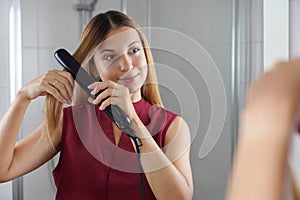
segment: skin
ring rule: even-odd
[[[238,145],[231,179],[229,185],[227,197],[228,200],[254,200],[274,200],[285,199],[283,195],[284,182],[286,170],[289,145],[292,133],[296,131],[295,128],[299,127],[299,123],[300,89],[300,60],[294,60],[287,63],[283,62],[276,64],[272,71],[268,72],[263,75],[250,87],[246,104],[241,121],[240,137]]]
[[[94,59],[98,73],[103,82],[95,82],[89,86],[93,93],[104,90],[95,101],[89,100],[92,104],[97,104],[101,101],[106,98],[99,109],[105,109],[108,105],[113,104],[118,105],[130,117],[134,129],[143,142],[141,153],[146,153],[141,156],[142,164],[151,188],[157,199],[192,199],[193,191],[192,175],[191,171],[189,158],[190,146],[190,135],[188,127],[186,123],[181,117],[177,117],[168,129],[165,140],[166,146],[163,152],[155,142],[135,111],[132,102],[138,102],[141,98],[141,87],[145,80],[147,73],[147,63],[140,39],[136,31],[127,27],[123,27],[110,32],[106,39],[99,47],[95,53]],[[14,101],[0,122],[0,181],[4,182],[25,174],[37,168],[52,158],[57,152],[48,151],[51,147],[47,141],[40,140],[42,124],[27,137],[16,143],[19,128],[29,104],[34,99],[47,94],[51,94],[58,100],[64,103],[70,103],[74,84],[73,80],[70,74],[64,71],[50,70],[45,74],[35,79],[23,86],[17,94]],[[59,124],[52,139],[54,147],[58,149],[62,133],[62,116]],[[122,132],[114,126],[114,134],[117,146]],[[152,166],[152,159],[159,163],[159,166]]]

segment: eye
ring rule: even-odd
[[[134,54],[140,51],[140,48],[139,48],[135,47],[137,48],[133,48],[128,52]]]
[[[109,61],[111,61],[115,59],[117,57],[114,55],[108,55],[104,57],[104,60]]]

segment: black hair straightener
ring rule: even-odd
[[[102,91],[95,95],[92,95],[91,92],[92,90],[88,88],[88,85],[98,81],[87,73],[84,69],[74,58],[69,52],[64,49],[60,49],[56,51],[54,55],[57,60],[67,71],[71,73],[74,79],[80,86],[92,99],[96,99],[96,98]],[[116,105],[109,105],[104,111],[115,124],[116,124],[119,129],[125,132],[131,137],[136,137],[136,136],[130,125],[131,125],[129,117],[126,114],[123,110]],[[100,106],[101,102],[99,105]]]
[[[87,73],[84,69],[67,50],[63,49],[58,49],[54,54],[55,58],[67,71],[71,73],[74,79],[80,86],[91,98],[95,99],[101,92],[101,91],[95,95],[92,95],[91,92],[92,90],[88,88],[88,85],[98,81]],[[142,200],[144,200],[144,191],[143,180],[142,175],[143,171],[140,159],[140,146],[142,146],[142,142],[140,140],[136,135],[135,131],[131,128],[131,121],[125,112],[121,108],[116,105],[109,105],[104,111],[109,117],[117,126],[121,130],[127,134],[131,138],[132,138],[135,144],[137,153],[140,173],[140,184]]]

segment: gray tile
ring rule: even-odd
[[[1,0],[0,13],[0,25],[1,29],[0,34],[0,38],[8,38],[9,34],[9,2],[11,1],[7,0]]]
[[[8,87],[0,87],[0,92],[1,96],[0,101],[0,117],[1,119],[9,107],[10,105],[10,92]]]
[[[300,14],[300,1],[290,1],[290,45],[289,43],[290,58],[295,58],[300,57],[300,50],[299,46],[300,42],[300,36],[299,38],[300,32],[300,20],[299,22]]]
[[[38,38],[39,34],[38,29],[38,17],[39,19],[38,12],[38,0],[22,0],[21,3],[22,13],[21,11],[22,21],[22,39],[23,47],[37,47],[38,45]]]
[[[8,39],[2,39],[0,37],[0,67],[1,71],[0,76],[0,87],[8,87],[9,85],[9,48]]]
[[[38,76],[38,66],[39,68],[38,61],[38,50],[35,48],[23,48],[23,84],[27,83],[28,82]]]

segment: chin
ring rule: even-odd
[[[142,84],[136,85],[135,83],[134,85],[130,85],[126,86],[129,90],[129,93],[132,94],[133,94],[141,90]]]

